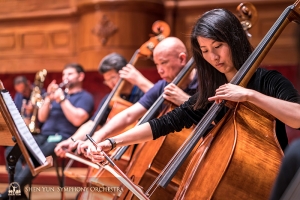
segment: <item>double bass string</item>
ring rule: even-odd
[[[156,113],[158,109],[162,104],[165,100],[163,97],[163,95],[160,95],[159,97],[151,107],[144,115],[139,121],[136,125],[137,126],[149,121],[150,120],[154,118]],[[191,71],[192,68],[191,68],[194,62],[194,58],[192,57],[188,62],[180,73],[175,78],[172,82],[173,83],[176,85],[179,83],[183,76],[184,76]],[[129,147],[130,146],[123,146],[125,147],[120,147],[120,148],[117,152],[116,159],[120,158]]]
[[[166,187],[185,160],[193,149],[194,147],[203,136],[206,132],[213,121],[217,114],[222,108],[225,103],[225,101],[224,101],[220,104],[218,104],[214,103],[210,108],[203,118],[197,125],[193,131],[178,150],[177,152],[165,167],[156,179],[149,188],[146,193],[147,194],[152,195],[155,190],[158,186]],[[154,190],[153,188],[155,184],[156,185]],[[152,192],[150,191],[153,190]]]
[[[142,118],[141,118],[136,126],[137,126],[146,122],[153,118],[156,113],[158,109],[162,104],[165,100],[163,96],[163,94],[162,93],[159,97],[147,112],[147,114],[146,112]],[[172,82],[172,83],[176,85],[180,85],[180,83],[185,77],[191,73],[194,68],[193,69],[194,60],[193,56],[186,64],[185,66],[174,79]],[[139,144],[141,145],[145,144],[144,142],[143,144]],[[138,154],[137,152],[136,154]],[[136,160],[135,162],[137,162]]]
[[[106,110],[108,109],[109,105],[110,102],[115,95],[117,91],[121,86],[124,81],[121,77],[120,79],[115,86],[101,107],[101,108],[97,114],[94,120],[95,123],[90,132],[89,135],[92,136],[96,129],[99,123],[102,119],[104,117],[105,111]],[[134,65],[134,64],[137,60],[138,55],[140,51],[139,52],[139,48],[138,51],[137,49],[129,62],[130,64]]]
[[[89,133],[90,136],[92,136],[96,130],[97,127],[100,122],[103,118],[106,113],[104,112],[108,109],[109,105],[110,102],[117,93],[120,88],[122,88],[123,85],[125,80],[121,78],[119,80],[113,89],[108,96],[103,104],[95,117],[93,126]],[[137,49],[132,57],[128,63],[134,65],[138,58],[139,53],[140,53],[139,49]],[[116,155],[118,151],[116,153],[114,152],[111,157],[112,159],[116,159],[117,158]],[[72,161],[74,160],[70,160],[70,162]],[[125,152],[127,149],[124,151]],[[99,172],[100,174],[100,169]]]
[[[231,82],[233,84],[245,86],[247,84],[240,84],[243,80],[243,82],[247,81],[248,83],[248,79],[246,80],[243,78],[247,75],[250,79],[254,72],[254,70],[253,71],[250,76],[248,73],[251,69],[256,69],[257,67],[261,62],[272,46],[273,45],[269,43],[274,43],[281,33],[284,27],[290,22],[285,20],[291,15],[292,9],[294,8],[294,4],[286,8],[262,40],[257,46],[255,50],[253,52],[248,58],[234,77]],[[253,66],[251,67],[248,66]]]

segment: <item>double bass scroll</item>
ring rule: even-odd
[[[250,38],[253,36],[247,31],[252,28],[252,26],[256,23],[258,18],[257,11],[255,7],[252,3],[246,2],[248,3],[240,3],[236,9],[238,13],[237,15],[242,25],[244,30],[249,38]]]

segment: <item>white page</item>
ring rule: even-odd
[[[19,112],[12,98],[9,93],[10,92],[1,92],[2,95],[6,105],[14,122],[21,137],[23,141],[26,146],[41,165],[42,165],[46,162],[46,158],[37,144],[31,133],[26,125]]]

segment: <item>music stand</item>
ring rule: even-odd
[[[14,146],[10,152],[7,157],[9,174],[10,176],[10,183],[14,182],[15,165],[22,154],[33,176],[37,175],[40,172],[47,168],[51,167],[53,164],[53,160],[52,156],[45,157],[38,146],[32,135],[29,131],[24,121],[21,117],[19,112],[16,107],[9,93],[4,87],[0,79],[0,131],[1,135],[0,146]]]

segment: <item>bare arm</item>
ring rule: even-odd
[[[89,114],[84,109],[77,107],[73,106],[71,102],[67,99],[61,101],[61,96],[63,96],[65,95],[61,88],[60,88],[54,91],[53,98],[57,103],[60,103],[60,105],[65,116],[69,122],[78,127],[79,126],[83,124],[89,117]]]
[[[67,99],[61,102],[61,101],[60,97],[65,95],[64,94],[61,88],[56,89],[54,92],[50,92],[54,89],[51,88],[59,87],[55,83],[51,83],[48,87],[47,92],[49,94],[45,99],[44,103],[38,112],[38,117],[41,122],[45,122],[47,120],[51,107],[51,101],[55,101],[59,103],[60,103],[63,112],[65,116],[68,120],[71,123],[75,126],[79,126],[83,123],[88,119],[89,115],[84,109],[73,106],[69,100]]]
[[[116,147],[118,147],[130,145],[134,144],[141,143],[152,140],[153,139],[151,127],[150,127],[149,123],[145,123],[143,124],[138,126],[127,131],[123,133],[113,137],[117,145]],[[111,144],[107,145],[109,146],[111,150]],[[108,142],[107,140],[106,142]]]
[[[114,139],[117,145],[116,147],[118,147],[130,145],[138,143],[142,143],[153,139],[151,127],[150,127],[149,123],[145,123],[143,124],[135,127],[123,133],[113,137],[112,139]],[[95,148],[91,143],[88,148],[88,149],[92,149],[88,152],[87,156],[91,158],[93,162],[98,163],[96,162],[100,162],[104,160],[104,157],[100,150],[107,151],[111,150],[112,146],[111,147],[111,143],[107,140],[104,141],[98,144],[98,148],[96,150]]]
[[[178,106],[185,102],[186,101],[190,98],[190,96],[177,86],[175,84],[171,83],[165,87],[164,90],[163,97],[167,100],[173,103]]]
[[[89,120],[89,121],[80,126],[80,128],[69,138],[57,144],[57,145],[54,150],[57,156],[61,157],[65,157],[65,153],[68,152],[72,151],[74,147],[74,141],[70,138],[72,138],[76,141],[82,140],[83,142],[86,138],[86,134],[89,134],[95,123],[91,120]]]
[[[60,103],[62,109],[65,116],[68,120],[70,122],[75,126],[79,126],[88,119],[89,115],[84,109],[80,108],[78,108],[72,105],[70,101],[67,99]]]
[[[139,119],[145,114],[147,110],[140,104],[139,103],[135,103],[135,104],[119,113],[116,115],[103,126],[100,130],[95,132],[93,138],[96,142],[99,142],[108,137],[113,136],[119,133],[125,129],[125,128],[133,123]]]
[[[286,101],[272,97],[264,95],[260,93],[253,90],[251,90],[248,96],[247,100],[250,102],[263,109],[284,123],[289,126],[293,128],[299,128],[300,126],[300,104]]]
[[[38,120],[41,122],[45,122],[47,120],[51,107],[51,101],[49,97],[46,97],[42,105],[38,110]]]
[[[76,140],[85,140],[86,138],[86,134],[89,134],[93,127],[94,127],[95,123],[94,121],[90,120],[88,121],[82,125],[77,130],[72,136],[73,139]]]
[[[133,66],[129,64],[126,65],[126,66],[122,68],[119,72],[121,78],[123,78],[129,82],[133,85],[135,85],[138,87],[145,93],[151,88],[153,87],[153,83],[150,81],[145,77]]]
[[[47,95],[41,107],[41,108],[38,109],[38,118],[40,122],[45,122],[47,120],[51,107],[51,103],[54,99],[54,92],[58,87],[55,80],[54,80],[48,85],[47,90]]]
[[[120,133],[128,126],[130,125],[139,119],[145,114],[147,110],[140,104],[139,103],[135,103],[135,104],[119,113],[116,115],[109,121],[100,129],[94,133],[93,138],[96,142],[100,142],[109,137],[111,137]],[[79,154],[81,153],[85,153],[85,151],[90,144],[89,140],[88,140],[83,143],[75,143],[75,145],[79,144],[78,145],[77,149]]]

